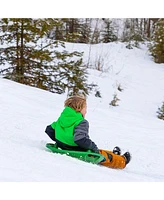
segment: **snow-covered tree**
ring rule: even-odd
[[[115,41],[118,39],[115,33],[114,34],[114,29],[112,25],[112,21],[111,20],[107,18],[108,19],[104,19],[105,26],[103,31],[102,32],[102,42],[107,43]]]
[[[54,39],[53,37],[48,37],[54,27],[59,27],[63,24],[58,19],[48,18],[38,19],[26,18],[2,18],[0,21],[0,40],[1,44],[0,49],[0,65],[5,65],[5,69],[0,71],[4,77],[18,82],[43,89],[58,93],[64,93],[67,88],[72,88],[72,90],[81,90],[87,94],[88,92],[87,78],[85,75],[86,72],[82,66],[82,53],[78,52],[69,52],[65,51],[64,43]],[[58,48],[59,46],[61,50],[59,52]]]
[[[164,102],[163,102],[161,107],[159,107],[157,113],[159,115],[157,115],[159,119],[160,119],[164,120]]]
[[[31,71],[35,72],[42,68],[45,68],[52,65],[53,57],[55,56],[52,50],[56,46],[60,44],[56,41],[49,39],[45,42],[44,41],[48,32],[58,21],[51,19],[43,19],[21,18],[2,18],[0,21],[0,33],[1,31],[0,40],[1,44],[0,55],[0,64],[8,66],[3,72],[5,72],[5,77],[24,84],[30,84],[33,76]],[[51,51],[50,49],[51,46]]]
[[[153,58],[154,56],[154,61],[157,63],[164,63],[164,18],[160,18],[162,19],[159,19],[155,26],[155,29],[154,34],[152,39],[153,43],[150,49],[150,53],[151,51]]]

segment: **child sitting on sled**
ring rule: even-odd
[[[87,112],[87,107],[86,98],[82,96],[74,96],[70,97],[65,101],[64,106],[65,107],[57,121],[55,121],[50,125],[47,126],[45,131],[52,140],[55,141],[58,147],[65,150],[84,151],[90,150],[95,153],[99,153],[103,155],[106,159],[100,163],[102,165],[114,168],[123,168],[128,164],[130,160],[130,156],[129,152],[127,152],[122,156],[120,155],[121,151],[119,147],[115,147],[113,151],[109,151],[100,149],[97,146],[90,138],[88,132],[89,134],[89,123],[85,118],[85,116]]]

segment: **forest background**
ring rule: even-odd
[[[90,62],[90,52],[93,44],[116,42],[120,41],[126,43],[126,48],[131,49],[135,46],[139,48],[139,43],[143,43],[145,42],[149,45],[149,49],[156,63],[164,63],[164,18],[127,18],[123,19],[111,18],[34,18],[0,18],[0,67],[0,74],[5,78],[21,83],[43,89],[56,93],[61,94],[67,91],[68,95],[76,94],[80,92],[86,95],[88,95],[91,90],[97,86],[93,83],[89,84],[87,82],[87,69],[92,67],[102,72],[102,64],[103,60],[99,57],[96,64],[93,67]],[[90,49],[87,62],[83,62],[83,52],[77,51],[68,51],[65,46],[65,43],[82,43],[90,45]]]

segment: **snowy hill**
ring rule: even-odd
[[[96,98],[93,93],[88,98],[88,111],[86,118],[90,124],[90,138],[97,144],[99,148],[106,149],[112,149],[117,145],[121,147],[123,152],[129,150],[132,154],[133,158],[130,164],[123,170],[115,170],[83,162],[69,157],[51,153],[44,147],[47,142],[52,142],[44,132],[46,126],[56,120],[62,110],[66,94],[60,95],[23,85],[4,79],[0,79],[0,118],[1,122],[0,131],[0,144],[1,148],[0,157],[0,181],[11,182],[19,181],[24,182],[42,182],[135,182],[164,182],[164,162],[162,158],[164,158],[163,144],[164,142],[164,121],[160,120],[156,117],[156,112],[158,108],[164,100],[164,64],[155,64],[149,54],[146,46],[142,45],[140,49],[135,48],[131,50],[125,48],[125,44],[121,43],[113,43],[109,44],[101,44],[90,46],[82,44],[67,44],[67,49],[74,50],[84,51],[84,61],[88,61],[89,50],[90,52],[90,64],[93,69],[97,58],[101,59],[102,68],[103,72],[92,69],[89,70],[89,82],[93,81],[99,85],[102,98]],[[113,97],[115,92],[120,100],[119,106],[113,107],[109,105]],[[117,91],[118,83],[123,88],[123,92]]]

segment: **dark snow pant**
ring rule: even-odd
[[[50,138],[54,141],[56,141],[55,136],[55,132],[53,128],[52,129],[51,125],[49,125],[47,126],[45,131]]]

